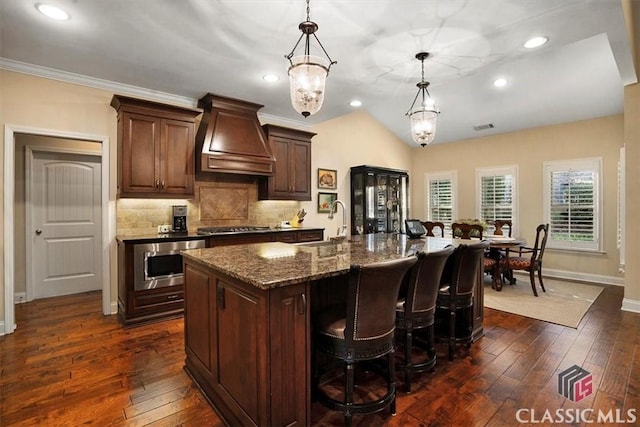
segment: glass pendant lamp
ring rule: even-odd
[[[290,63],[288,71],[290,82],[290,92],[291,102],[294,109],[305,117],[314,114],[319,111],[323,103],[325,91],[325,84],[331,65],[338,63],[331,59],[315,34],[318,29],[318,25],[310,20],[310,13],[309,0],[307,0],[307,15],[306,20],[298,25],[302,34],[292,50],[286,57]],[[312,34],[327,58],[310,55],[310,38]],[[302,55],[294,56],[295,50],[304,37],[304,51]]]
[[[410,108],[406,114],[410,119],[411,131],[412,139],[418,144],[424,147],[433,141],[435,137],[437,117],[440,112],[435,105],[428,91],[429,82],[425,81],[424,76],[424,61],[430,54],[425,52],[416,53],[416,58],[421,61],[422,67],[422,77],[421,82],[417,83],[418,91]],[[420,99],[420,103],[416,106],[416,102]]]

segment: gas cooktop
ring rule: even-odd
[[[259,231],[266,231],[271,229],[267,226],[223,226],[221,227],[201,227],[197,229],[197,233],[201,235],[211,235],[229,233],[237,233]]]

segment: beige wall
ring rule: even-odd
[[[621,115],[468,140],[447,144],[429,146],[424,149],[416,149],[413,157],[412,176],[413,212],[419,218],[425,218],[425,197],[424,173],[453,170],[457,171],[457,218],[476,218],[476,168],[486,167],[517,166],[518,173],[517,190],[517,232],[531,243],[535,238],[535,227],[543,221],[542,167],[544,161],[599,157],[603,159],[604,254],[591,254],[549,250],[545,255],[545,268],[584,274],[618,277],[619,254],[616,245],[617,189],[617,164],[623,139],[623,116]]]

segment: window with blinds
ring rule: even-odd
[[[516,185],[517,169],[514,165],[508,167],[477,169],[477,176],[478,193],[477,214],[478,218],[487,222],[499,219],[504,220],[511,220],[516,226]],[[489,233],[493,232],[490,228]]]
[[[425,198],[426,204],[425,208],[426,220],[431,221],[439,221],[445,224],[445,228],[449,230],[455,216],[455,194],[456,190],[455,185],[456,179],[456,175],[455,171],[451,171],[425,175],[425,185],[426,193]]]
[[[601,159],[586,159],[582,160],[555,162],[548,162],[544,163],[545,221],[549,223],[549,235],[547,247],[564,249],[600,250],[600,211],[599,180],[601,165]]]

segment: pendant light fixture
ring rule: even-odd
[[[424,74],[424,61],[430,54],[426,52],[419,52],[415,57],[422,62],[422,77],[421,82],[417,83],[418,91],[410,108],[406,115],[409,115],[411,126],[411,134],[414,141],[424,147],[434,140],[436,129],[436,122],[437,116],[440,112],[435,105],[428,91],[429,82],[425,81]],[[419,97],[420,99],[420,104],[414,108]]]
[[[315,33],[318,29],[318,25],[310,20],[310,11],[309,0],[306,0],[307,7],[306,12],[306,21],[299,23],[299,28],[302,34],[289,54],[285,56],[291,62],[288,71],[290,82],[290,93],[292,105],[296,111],[307,117],[319,111],[323,103],[326,78],[332,65],[338,63],[331,60]],[[310,38],[312,34],[322,50],[326,58],[310,55]],[[294,56],[294,52],[304,37],[304,55]]]

